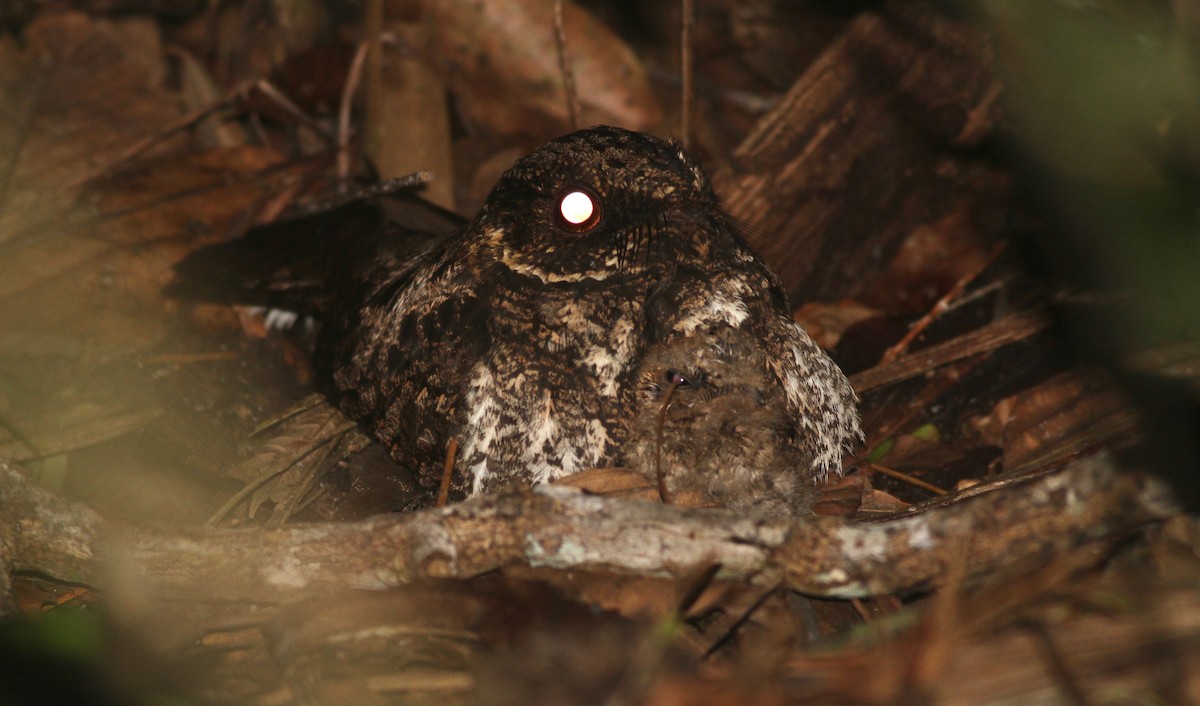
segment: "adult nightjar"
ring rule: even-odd
[[[568,134],[539,148],[503,174],[474,220],[454,230],[452,216],[427,206],[397,223],[394,197],[379,197],[321,214],[257,229],[241,240],[200,249],[179,264],[172,294],[280,306],[314,315],[322,322],[313,359],[319,389],[418,477],[428,491],[437,487],[451,437],[459,442],[451,489],[459,497],[511,484],[547,481],[591,467],[621,465],[637,455],[623,448],[638,410],[639,369],[647,354],[705,343],[704,332],[737,329],[740,353],[757,361],[774,390],[765,395],[782,406],[770,438],[796,448],[794,474],[804,483],[840,470],[841,456],[860,435],[854,395],[843,374],[795,322],[778,280],[748,248],[732,219],[723,213],[704,173],[674,142],[604,125]]]

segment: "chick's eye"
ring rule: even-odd
[[[594,228],[599,224],[601,217],[601,207],[598,198],[589,192],[582,189],[573,189],[564,193],[558,200],[558,220],[563,227],[572,232],[580,233],[588,231]]]
[[[665,376],[668,384],[677,388],[686,388],[691,386],[691,382],[688,377],[678,371],[668,370]]]

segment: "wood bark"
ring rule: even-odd
[[[970,188],[945,149],[973,144],[987,133],[994,121],[1000,86],[991,71],[987,40],[972,29],[938,18],[900,10],[884,15],[862,13],[833,41],[736,150],[727,168],[714,173],[715,186],[729,212],[747,225],[747,239],[781,277],[790,296],[797,300],[854,297],[870,287],[869,275],[879,271],[912,228],[945,215],[960,192]]]
[[[463,578],[514,565],[683,578],[718,563],[721,577],[784,585],[815,596],[846,597],[905,592],[937,585],[947,569],[957,561],[969,577],[1047,557],[1083,543],[1109,539],[1175,512],[1163,485],[1143,476],[1117,473],[1102,459],[1092,459],[999,493],[978,493],[968,501],[890,522],[860,524],[837,518],[753,518],[722,510],[695,509],[589,496],[574,489],[544,486],[479,497],[446,508],[377,517],[354,523],[315,523],[276,528],[153,530],[111,522],[84,506],[34,486],[12,467],[0,465],[0,550],[5,568],[103,588],[106,582],[135,580],[139,591],[157,598],[199,601],[281,602],[343,589],[384,589],[426,578]]]

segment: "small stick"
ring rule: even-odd
[[[143,365],[180,364],[190,364],[194,363],[228,361],[238,359],[238,354],[232,351],[215,351],[217,352],[160,354],[143,360]]]
[[[702,655],[701,660],[708,660],[722,647],[730,641],[741,627],[745,625],[753,615],[765,602],[771,596],[784,587],[783,581],[773,583],[763,591],[737,619],[715,640],[709,646]]]
[[[681,379],[674,379],[668,388],[658,414],[656,426],[655,471],[660,498],[663,504],[672,504],[672,496],[668,489],[665,476],[662,469],[661,462],[662,431],[665,420],[665,415],[669,407],[672,395],[681,383]]]
[[[1093,703],[1082,686],[1081,679],[1076,677],[1067,662],[1062,650],[1055,641],[1048,626],[1040,621],[1026,620],[1027,628],[1036,640],[1044,657],[1044,664],[1055,681],[1062,690],[1065,702],[1079,706],[1088,706]]]
[[[687,149],[690,143],[691,121],[691,112],[694,94],[692,63],[692,46],[694,31],[694,0],[682,0],[681,57],[681,75],[682,79],[681,98],[681,140],[683,147]]]
[[[908,677],[906,683],[917,693],[936,693],[938,681],[944,674],[954,649],[963,636],[961,623],[965,616],[962,604],[964,597],[963,591],[969,565],[971,541],[968,534],[964,535],[959,534],[947,539],[947,549],[943,571],[943,583],[922,615],[912,637],[914,650],[907,666]]]
[[[302,204],[295,209],[294,215],[319,213],[329,211],[352,202],[383,196],[389,196],[421,187],[431,182],[433,177],[432,173],[427,171],[419,171],[368,185],[347,189],[331,198],[324,198]]]
[[[110,162],[87,173],[69,183],[70,187],[78,187],[112,171],[115,167],[140,155],[167,137],[198,122],[238,97],[255,84],[257,80],[253,79],[241,83],[228,91],[206,107],[196,110],[154,133],[136,142]]]
[[[702,569],[688,581],[684,583],[685,588],[676,607],[675,614],[681,621],[697,602],[704,592],[712,583],[721,567],[720,563],[712,563]]]
[[[248,438],[252,438],[293,418],[324,403],[325,399],[321,395],[313,393],[309,395],[282,413],[266,420],[259,424],[248,434]]]
[[[859,394],[924,374],[939,367],[1027,339],[1047,329],[1051,323],[1047,315],[1037,312],[1025,312],[1012,315],[952,339],[903,356],[892,362],[880,364],[850,376],[850,383]]]
[[[353,98],[361,81],[362,70],[367,53],[372,44],[368,39],[359,42],[344,84],[339,110],[337,138],[337,158],[336,175],[341,183],[345,184],[350,172],[349,143],[351,130],[350,121]]]
[[[53,602],[56,607],[60,607],[68,603],[88,596],[94,593],[91,589],[82,587],[76,587],[53,599]]]
[[[300,123],[312,130],[330,144],[336,144],[337,138],[324,126],[305,112],[286,95],[266,79],[260,79],[253,85],[262,95],[270,100]]]
[[[554,18],[555,36],[561,73],[563,78],[567,102],[569,122],[573,131],[581,128],[581,108],[576,87],[572,58],[567,44],[563,16],[563,0],[556,0],[554,4]]]
[[[414,190],[431,182],[433,178],[432,173],[427,171],[415,172],[384,180],[377,183],[357,188],[343,199],[331,201],[328,206],[322,207],[327,209],[342,205],[350,201],[382,196],[394,195],[404,191]]]
[[[966,287],[994,262],[997,257],[1005,250],[1007,244],[1003,242],[996,245],[980,263],[965,274],[934,305],[921,319],[914,323],[906,335],[884,353],[880,363],[890,363],[903,353],[917,336],[924,332],[935,319],[950,308],[950,303],[959,296]]]
[[[356,423],[348,422],[337,427],[324,436],[319,437],[307,448],[298,455],[288,460],[283,466],[273,469],[259,477],[248,482],[223,505],[205,521],[205,527],[214,527],[255,491],[267,483],[283,474],[326,445],[336,440],[356,427]],[[328,425],[327,421],[322,424],[322,430]]]
[[[297,181],[286,186],[277,193],[270,197],[254,219],[255,224],[266,224],[274,222],[294,204],[298,195],[307,185],[301,181]]]
[[[449,441],[445,460],[443,473],[439,490],[436,507],[444,507],[447,503],[454,467],[458,443],[456,438],[452,437]]]
[[[252,111],[249,115],[250,127],[255,141],[260,145],[266,145],[270,144],[270,139],[267,134],[258,111]]]
[[[947,496],[948,492],[938,487],[910,475],[888,467],[868,461],[867,466],[877,472],[895,479],[909,484],[940,496]]]

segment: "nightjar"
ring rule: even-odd
[[[625,462],[659,488],[664,500],[689,492],[710,503],[746,512],[795,515],[807,512],[815,497],[808,475],[796,470],[808,467],[821,449],[817,437],[800,434],[781,385],[761,341],[745,327],[735,328],[724,322],[701,326],[691,333],[650,347],[640,362],[636,386],[637,400],[623,451]]]
[[[437,488],[451,438],[458,442],[451,488],[458,498],[515,483],[544,482],[593,467],[645,462],[645,443],[626,445],[652,401],[638,398],[646,371],[688,375],[714,355],[733,356],[760,389],[744,403],[770,405],[769,434],[754,437],[790,448],[789,490],[839,470],[842,456],[861,435],[853,393],[842,373],[795,322],[779,281],[745,244],[734,221],[723,213],[704,173],[675,143],[613,127],[597,126],[546,143],[503,174],[474,220],[447,234],[454,217],[427,206],[419,223],[401,225],[389,215],[389,197],[253,231],[240,241],[201,249],[178,265],[174,295],[287,306],[322,320],[313,357],[319,389],[418,477],[429,492]],[[719,439],[697,440],[697,450],[711,448]],[[737,418],[742,407],[732,404],[722,415]],[[736,494],[736,480],[717,495]],[[678,390],[681,401],[694,391]]]

